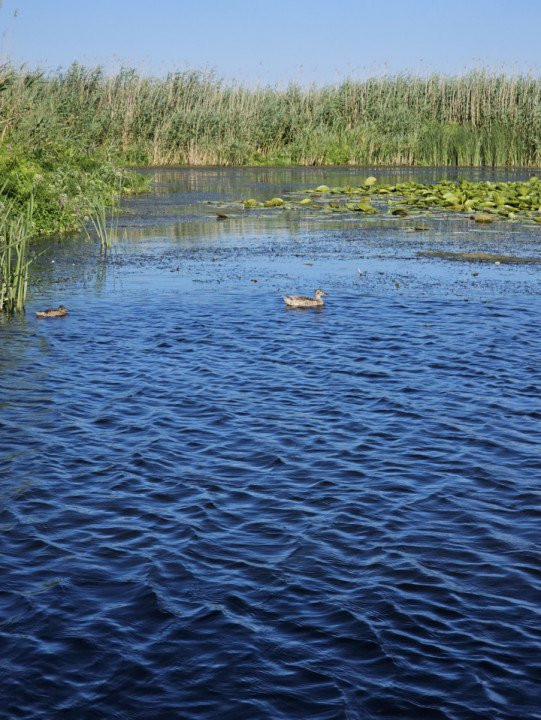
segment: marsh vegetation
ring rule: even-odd
[[[146,188],[148,184],[141,176],[122,168],[108,150],[89,142],[77,132],[70,132],[66,122],[66,106],[62,111],[42,94],[47,86],[41,73],[18,72],[5,66],[0,71],[0,247],[2,295],[2,309],[18,307],[24,298],[27,239],[34,236],[62,235],[79,230],[92,219],[117,202],[120,194],[130,193]]]
[[[129,69],[108,77],[101,69],[73,65],[67,71],[49,74],[7,66],[0,68],[0,220],[2,228],[2,308],[25,305],[27,238],[37,235],[63,235],[86,227],[104,248],[110,247],[114,235],[108,214],[120,196],[148,188],[146,178],[125,168],[128,164],[151,165],[338,165],[541,166],[541,79],[474,72],[457,77],[399,75],[325,87],[249,88],[225,83],[211,73],[200,71],[175,72],[160,78],[143,76]],[[403,217],[443,210],[468,212],[479,224],[501,218],[541,222],[541,184],[535,178],[525,183],[497,183],[441,182],[431,185],[409,182],[386,186],[370,176],[358,187],[319,187],[298,197],[245,198],[244,209],[285,209],[296,207],[311,211],[373,215],[384,212]],[[27,211],[30,201],[34,210],[29,218]]]
[[[174,72],[164,77],[148,77],[128,69],[108,77],[101,69],[74,65],[65,72],[50,75],[5,66],[0,72],[0,140],[9,139],[20,147],[50,146],[69,139],[86,152],[103,152],[122,162],[142,165],[187,164],[195,165],[292,164],[353,164],[499,166],[541,166],[541,78],[476,72],[454,77],[401,75],[352,81],[324,87],[249,87],[225,83],[212,73],[201,71]]]

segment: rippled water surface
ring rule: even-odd
[[[155,193],[129,202],[120,224],[124,238],[107,258],[79,239],[43,244],[28,314],[0,324],[0,479],[1,483],[0,718],[87,720],[266,719],[539,719],[540,642],[539,481],[541,474],[540,266],[474,265],[416,258],[420,249],[490,250],[540,256],[541,229],[510,223],[480,228],[461,219],[429,218],[430,231],[415,234],[408,219],[335,219],[272,210],[265,215],[232,211],[230,219],[217,223],[213,201],[272,196],[321,181],[347,182],[352,170],[172,170],[155,173]],[[286,310],[280,297],[285,292],[310,292],[320,285],[331,295],[322,311]],[[36,321],[33,310],[64,302],[71,310],[67,319]],[[415,174],[404,168],[387,176],[406,178]],[[420,177],[441,177],[437,171],[421,171]]]

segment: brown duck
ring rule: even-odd
[[[45,311],[36,311],[36,318],[45,318],[62,317],[68,314],[68,309],[63,305],[59,305],[58,308],[43,310]]]
[[[287,295],[283,297],[286,304],[290,307],[300,308],[321,307],[324,305],[323,296],[328,296],[328,294],[320,289],[314,291],[314,297],[312,298],[304,296],[297,296]]]

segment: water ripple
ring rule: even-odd
[[[337,290],[322,313],[284,311],[276,295],[202,291],[196,297],[170,290],[146,297],[143,312],[136,291],[122,291],[114,299],[89,292],[68,317],[56,324],[13,324],[2,329],[9,342],[1,348],[9,371],[1,375],[0,522],[2,530],[0,610],[2,718],[141,719],[154,718],[359,719],[496,720],[539,717],[539,493],[540,304],[536,296],[501,298],[493,309],[476,302],[363,295]]]

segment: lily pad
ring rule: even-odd
[[[386,185],[377,183],[377,179],[370,175],[360,187],[320,185],[316,188],[296,193],[295,205],[310,205],[312,209],[327,212],[343,212],[347,210],[373,214],[378,211],[370,205],[370,198],[376,195],[383,201],[389,200],[388,212],[405,217],[405,213],[414,214],[419,211],[439,210],[449,213],[466,211],[473,220],[479,223],[490,223],[500,220],[513,221],[530,218],[537,223],[541,222],[541,198],[541,182],[535,178],[527,182],[519,182],[457,181],[445,180],[432,184],[409,181]],[[284,202],[279,198],[273,198],[265,203],[265,207],[284,207]],[[341,204],[329,206],[325,201],[327,195],[332,195]],[[354,195],[359,203],[344,203]],[[316,202],[321,196],[321,203]]]
[[[496,219],[493,215],[486,213],[482,213],[480,212],[470,217],[476,222],[479,223],[493,223]]]
[[[265,201],[264,206],[268,208],[277,207],[282,207],[284,204],[284,200],[280,198],[272,198],[272,199]]]
[[[349,210],[370,214],[376,214],[377,210],[368,203],[362,203],[354,204],[352,203],[347,206]]]

